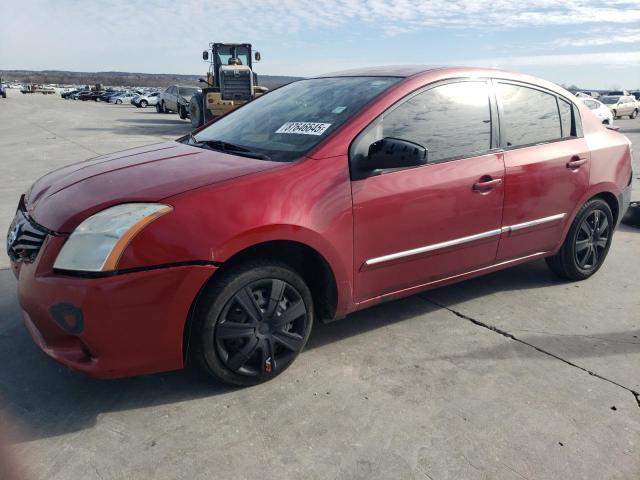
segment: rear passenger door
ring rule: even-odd
[[[563,230],[588,187],[590,162],[589,150],[583,136],[578,108],[572,102],[554,93],[531,85],[497,80],[495,86],[499,107],[501,144],[505,151],[505,192],[503,222],[503,231],[498,252],[498,260],[507,260],[552,250],[560,244]]]

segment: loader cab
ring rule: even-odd
[[[233,44],[213,43],[209,45],[211,49],[203,51],[203,60],[210,61],[210,69],[207,81],[211,87],[220,88],[220,77],[221,67],[226,66],[247,66],[251,72],[253,68],[252,48],[251,44]],[[256,60],[260,60],[260,54],[256,51]]]

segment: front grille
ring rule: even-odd
[[[228,100],[247,101],[251,100],[252,88],[252,76],[251,71],[247,69],[248,70],[221,70],[221,96],[222,100]]]
[[[30,263],[35,259],[47,235],[47,233],[33,222],[20,210],[18,210],[10,227],[7,236],[7,252],[12,261]]]

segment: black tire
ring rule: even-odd
[[[602,265],[608,253],[612,240],[614,225],[613,215],[609,206],[604,200],[596,198],[585,203],[576,216],[561,248],[557,254],[546,259],[547,264],[554,273],[563,278],[571,280],[584,280],[596,273]]]
[[[178,105],[178,112],[179,118],[183,120],[187,118],[187,113],[184,106],[182,105]]]
[[[228,384],[239,386],[255,385],[270,380],[288,368],[305,346],[313,325],[313,300],[309,289],[299,274],[284,263],[272,261],[251,261],[224,272],[203,292],[196,307],[191,339],[192,355],[216,379]]]
[[[191,125],[194,129],[200,127],[204,122],[202,112],[202,94],[196,93],[191,98],[189,104],[189,109]]]
[[[161,102],[160,112],[163,113],[168,113],[168,111],[167,109],[164,101]]]
[[[629,116],[630,119],[634,119],[636,118],[638,114],[638,110],[637,109],[633,111]]]
[[[139,102],[139,107],[142,108],[146,108],[148,106],[148,102],[145,100],[143,100]]]
[[[621,221],[625,224],[631,226],[635,227],[640,228],[640,202],[631,202],[626,212]]]
[[[615,110],[613,110],[612,113],[614,120],[620,119],[621,118],[617,115],[617,111]]]
[[[122,100],[118,99],[115,103],[119,105],[121,105],[123,103]]]
[[[155,106],[157,114],[158,113],[162,113],[161,106],[160,102],[157,102]]]

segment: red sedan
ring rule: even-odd
[[[298,81],[271,92],[177,141],[128,150],[65,167],[40,178],[22,197],[7,239],[27,328],[44,352],[71,368],[96,377],[112,378],[181,368],[189,358],[197,358],[214,377],[235,385],[255,384],[270,379],[287,368],[305,346],[314,322],[334,319],[381,302],[541,258],[560,276],[574,280],[586,279],[601,267],[611,244],[613,233],[630,200],[631,144],[622,134],[606,128],[581,102],[557,85],[531,77],[502,71],[465,68],[391,67],[351,71]]]

